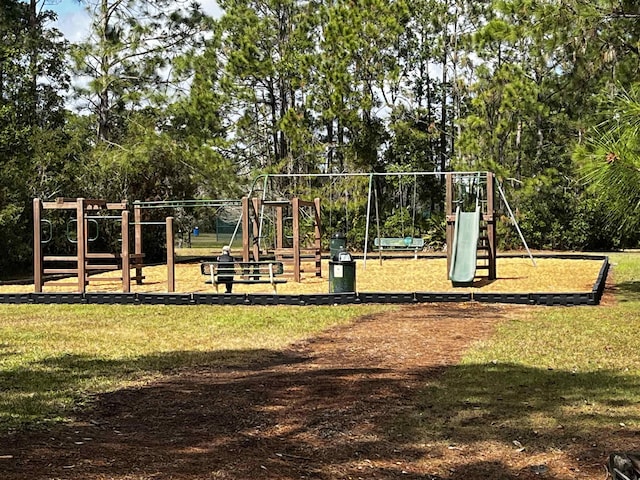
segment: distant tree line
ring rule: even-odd
[[[0,259],[1,275],[28,270],[31,260],[31,199],[63,196],[139,200],[239,197],[258,173],[285,173],[492,170],[507,188],[509,200],[531,248],[606,249],[637,245],[640,219],[640,5],[632,0],[220,0],[221,18],[209,18],[196,3],[181,7],[169,0],[87,0],[82,3],[91,15],[90,35],[81,43],[71,44],[51,26],[54,15],[41,0],[0,0],[0,242],[6,254]],[[420,181],[417,203],[432,216],[421,215],[423,233],[437,237],[443,183],[433,180]],[[410,205],[409,189],[390,181],[377,184],[382,211],[400,217],[408,213],[397,205]],[[503,248],[519,247],[519,241],[506,217],[500,228]],[[298,179],[281,179],[282,191],[292,190]],[[362,218],[363,212],[353,211],[352,219]]]

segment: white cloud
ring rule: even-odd
[[[53,26],[57,28],[62,32],[66,39],[73,43],[86,39],[89,33],[90,21],[90,17],[85,7],[76,0],[62,0],[57,3],[46,4],[44,8],[53,10],[58,14],[58,18]],[[204,12],[216,18],[220,18],[223,12],[215,0],[203,0],[199,2]]]
[[[81,7],[75,10],[70,10],[59,13],[58,19],[55,25],[63,34],[67,40],[73,43],[78,42],[86,38],[89,34],[90,20],[88,12]]]
[[[199,2],[202,7],[203,11],[209,15],[215,18],[219,18],[222,16],[223,12],[215,0],[203,0]]]

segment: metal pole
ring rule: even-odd
[[[412,227],[411,238],[415,237],[415,228],[416,210],[417,188],[417,175],[414,175],[414,189],[413,202],[412,223]]]
[[[380,232],[380,225],[379,208],[379,204],[377,190],[377,186],[374,190],[375,203],[376,215],[376,219],[377,237],[379,242],[381,237]],[[382,265],[382,245],[379,243],[378,249],[378,253],[379,265]]]
[[[530,251],[526,241],[522,233],[513,213],[508,202],[501,186],[499,182],[496,182],[499,191],[502,199],[504,201],[510,216],[510,217],[514,224],[522,242],[525,247],[532,262],[533,266],[537,266],[535,261]]]

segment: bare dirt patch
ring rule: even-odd
[[[407,306],[390,313],[365,317],[349,326],[339,327],[281,352],[266,352],[263,360],[246,365],[178,371],[143,387],[97,396],[91,406],[78,412],[76,422],[45,432],[25,432],[0,439],[0,476],[5,480],[78,479],[310,479],[463,479],[604,478],[603,447],[609,439],[597,439],[597,446],[578,441],[572,446],[527,453],[506,442],[447,443],[446,439],[419,439],[397,428],[397,422],[415,411],[417,397],[426,384],[439,378],[444,370],[456,364],[465,350],[475,342],[490,337],[496,325],[525,308],[468,303]]]

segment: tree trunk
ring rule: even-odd
[[[108,0],[102,0],[100,10],[102,24],[101,29],[101,40],[103,44],[103,49],[101,57],[100,71],[99,74],[102,78],[102,84],[98,96],[98,127],[97,132],[98,140],[103,141],[108,141],[111,139],[110,116],[109,111],[110,109],[108,79],[109,75],[109,57],[106,46],[108,41],[109,21],[109,7]]]
[[[442,59],[442,78],[441,107],[440,142],[440,150],[439,154],[440,164],[440,170],[443,172],[447,170],[447,137],[446,133],[447,121],[447,61],[449,42],[448,35],[445,34],[444,39],[444,43]],[[447,27],[445,24],[445,30]]]
[[[33,119],[38,118],[36,117],[37,99],[36,101],[37,94],[38,62],[38,30],[37,7],[37,0],[30,0],[29,7],[29,62],[30,66],[29,71],[30,104],[29,106],[30,114]]]

